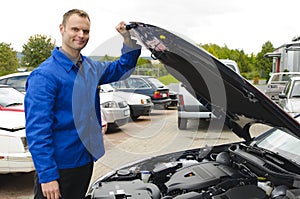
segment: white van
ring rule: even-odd
[[[240,74],[240,71],[238,65],[234,60],[224,59],[220,59],[220,61],[236,72],[238,74]]]
[[[199,120],[199,122],[203,120],[209,120],[215,118],[214,114],[210,111],[198,101],[195,97],[195,96],[188,92],[185,88],[186,85],[182,85],[180,82],[178,90],[179,95],[178,110],[178,128],[182,130],[186,129],[189,120]],[[220,61],[227,66],[240,75],[240,71],[236,62],[232,60],[226,59],[221,59]]]

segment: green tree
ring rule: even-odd
[[[262,45],[262,49],[256,56],[256,58],[255,67],[259,70],[261,78],[262,77],[266,77],[267,80],[269,78],[269,74],[272,70],[272,59],[265,58],[264,55],[269,52],[273,52],[275,48],[274,48],[272,43],[269,40]]]
[[[55,46],[55,42],[52,42],[52,39],[44,35],[42,35],[36,34],[38,35],[31,36],[26,44],[23,45],[23,49],[22,52],[23,56],[21,59],[21,65],[24,67],[32,68],[36,68],[38,66],[50,56],[52,51]]]
[[[7,44],[2,42],[1,44],[0,42],[0,75],[3,75],[15,72],[16,70],[19,66],[17,54],[17,52],[12,49],[14,48],[11,48],[11,44]]]
[[[236,61],[239,67],[241,73],[244,77],[248,78],[252,78],[252,73],[256,73],[254,65],[255,61],[255,57],[253,54],[249,56],[245,54],[243,50],[235,49],[229,49],[225,44],[223,48],[215,44],[203,44],[205,45],[200,45],[200,46],[213,55],[219,59],[230,59]]]

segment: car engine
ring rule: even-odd
[[[122,199],[138,198],[145,199],[149,198],[158,199],[242,199],[292,199],[300,198],[300,190],[298,182],[291,180],[293,178],[288,171],[282,170],[273,165],[274,168],[259,168],[264,161],[248,151],[246,146],[235,144],[227,148],[227,150],[220,149],[207,153],[203,150],[197,151],[190,151],[185,154],[181,154],[178,158],[163,156],[158,160],[141,162],[131,167],[118,170],[110,176],[94,184],[88,197],[95,199]]]

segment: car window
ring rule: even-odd
[[[1,81],[0,79],[0,84],[6,84],[7,79],[2,79]]]
[[[131,88],[150,88],[149,84],[146,83],[143,79],[137,78],[129,78],[128,81],[128,86]]]
[[[291,97],[300,97],[300,81],[295,81],[293,87],[291,95]]]
[[[25,92],[25,87],[26,81],[28,76],[16,76],[18,77],[14,77],[8,78],[6,84],[13,87],[19,91],[21,92]]]
[[[274,75],[271,77],[271,81],[270,82],[272,83],[278,81],[279,81],[279,75]]]
[[[165,85],[157,79],[155,78],[148,78],[150,82],[151,81],[157,88],[161,88],[166,86]]]
[[[112,82],[110,85],[113,87],[118,89],[119,88],[127,88],[125,81],[120,81],[116,82]]]

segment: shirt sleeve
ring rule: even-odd
[[[122,53],[121,57],[117,60],[113,62],[110,63],[103,72],[100,79],[100,84],[105,84],[117,81],[128,78],[133,72],[136,66],[137,62],[138,59],[141,53],[141,46],[137,45],[136,46],[135,48],[132,48],[124,44],[123,43],[123,47],[121,51]]]
[[[53,122],[53,106],[55,98],[55,82],[48,77],[40,73],[36,72],[32,72],[27,81],[26,85],[25,106],[26,128],[26,135],[28,143],[29,149],[32,155],[33,161],[41,183],[49,182],[58,179],[59,177],[58,167],[54,158],[54,151],[51,126]]]

